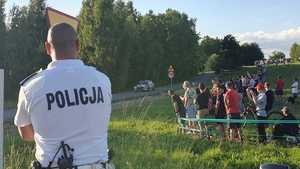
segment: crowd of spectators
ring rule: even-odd
[[[248,73],[237,78],[224,82],[222,80],[216,79],[212,80],[212,88],[210,89],[203,83],[199,83],[197,87],[194,89],[190,82],[186,81],[183,83],[184,95],[180,96],[176,95],[174,91],[170,90],[169,93],[177,116],[181,118],[204,118],[227,119],[240,119],[245,116],[245,112],[252,112],[253,116],[256,120],[267,120],[272,111],[274,111],[273,105],[275,101],[278,102],[283,100],[284,87],[285,85],[284,81],[280,75],[276,81],[275,92],[273,92],[270,83],[265,81],[265,77],[264,73],[260,74],[252,74]],[[227,139],[235,141],[241,141],[241,123],[231,123],[226,127],[224,122],[215,123],[222,136],[222,139]],[[273,130],[273,138],[275,139],[285,134],[292,135],[298,135],[298,124],[281,124],[279,125],[274,125]],[[258,140],[261,143],[266,143],[267,140],[266,131],[267,124],[261,123],[256,124]],[[291,95],[287,101],[293,104],[296,103],[298,92],[299,83],[296,77],[291,86]],[[282,120],[295,119],[295,117],[289,112],[287,107],[281,109]],[[187,126],[191,128],[203,127],[207,130],[207,124],[200,126],[195,123],[191,122]]]

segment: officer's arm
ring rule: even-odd
[[[14,122],[18,129],[21,137],[24,141],[33,141],[34,132],[30,117],[30,114],[28,113],[28,109],[26,109],[26,104],[28,101],[25,95],[22,86],[19,93],[19,95],[18,106],[14,121]]]
[[[18,127],[19,133],[22,139],[22,140],[27,141],[34,141],[34,132],[33,127],[31,124],[23,127]]]

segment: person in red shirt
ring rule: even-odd
[[[276,88],[275,92],[277,97],[279,101],[282,101],[283,92],[284,86],[284,82],[281,77],[282,76],[278,76],[278,79],[276,81]]]
[[[233,82],[230,81],[226,83],[226,85],[227,91],[224,97],[224,101],[226,110],[227,116],[229,119],[241,119],[240,112],[240,98],[241,100],[239,93],[234,89],[234,85]],[[230,123],[229,126],[230,131],[229,138],[230,140],[234,140],[241,141],[240,128],[240,123]]]

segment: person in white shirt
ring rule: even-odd
[[[65,23],[61,23],[53,26],[49,29],[47,40],[45,43],[47,54],[51,57],[52,61],[45,70],[35,73],[22,81],[19,94],[18,107],[16,114],[14,123],[18,127],[20,135],[24,141],[35,141],[36,149],[35,156],[37,160],[34,164],[36,168],[47,168],[60,167],[65,162],[57,158],[63,155],[70,157],[68,164],[69,168],[86,169],[104,169],[112,168],[112,165],[108,163],[108,156],[107,133],[111,110],[111,99],[112,99],[110,79],[104,74],[98,71],[93,67],[87,66],[78,58],[79,50],[79,42],[75,30],[69,25]],[[63,153],[61,147],[65,147],[68,151],[69,156]],[[71,159],[71,153],[74,157]]]
[[[258,83],[256,87],[257,92],[258,90],[258,95],[257,95],[252,91],[254,90],[248,90],[250,101],[251,99],[254,103],[256,107],[256,110],[257,120],[266,120],[267,118],[267,113],[265,109],[267,104],[267,97],[265,93],[264,85],[262,83]],[[257,125],[258,139],[259,143],[265,143],[267,139],[266,137],[265,124],[261,123],[258,123]]]
[[[247,93],[246,92],[247,86],[248,88],[247,84],[247,80],[245,76],[241,76],[242,90],[243,94]]]
[[[250,83],[249,86],[251,88],[255,88],[255,83],[256,83],[253,76],[252,76],[249,83]]]
[[[292,95],[294,98],[295,100],[297,98],[299,90],[298,91],[299,87],[299,83],[297,78],[295,78],[291,86],[291,89]]]

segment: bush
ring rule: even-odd
[[[216,73],[220,73],[222,66],[224,63],[224,57],[221,55],[216,54],[212,54],[208,59],[205,65],[205,70],[211,71],[215,71]]]

